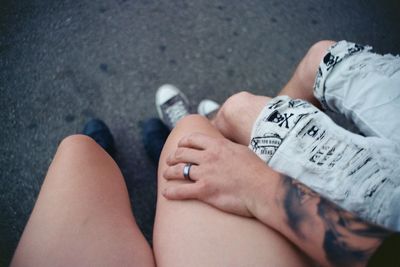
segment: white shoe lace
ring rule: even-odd
[[[172,125],[175,126],[178,120],[180,120],[180,119],[188,114],[188,112],[186,109],[185,104],[181,101],[177,101],[177,102],[165,109],[165,113],[166,113]]]

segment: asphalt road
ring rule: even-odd
[[[0,258],[2,265],[7,265],[34,204],[42,182],[59,142],[66,136],[80,131],[85,121],[93,117],[102,118],[110,127],[116,139],[117,160],[126,179],[138,224],[150,241],[155,202],[155,166],[146,158],[139,134],[139,121],[156,116],[154,93],[162,83],[174,83],[186,93],[194,107],[202,98],[207,97],[222,102],[230,95],[244,89],[258,94],[275,95],[289,78],[296,65],[311,45],[321,39],[348,40],[371,45],[380,53],[400,53],[400,7],[398,1],[326,0],[289,1],[269,0],[220,0],[216,1],[176,0],[167,1],[143,0],[40,0],[0,1],[0,119],[2,127],[0,135]]]

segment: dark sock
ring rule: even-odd
[[[142,136],[142,140],[147,154],[150,159],[156,164],[158,163],[162,149],[168,136],[170,131],[166,125],[159,119],[155,118],[152,118],[145,121],[140,124]]]
[[[82,134],[86,135],[92,138],[112,157],[114,157],[115,152],[114,141],[113,137],[109,129],[105,123],[102,120],[98,119],[93,119],[86,123],[82,132]]]

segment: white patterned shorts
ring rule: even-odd
[[[327,115],[307,102],[302,100],[281,96],[272,99],[261,112],[253,127],[250,148],[271,167],[275,170],[298,180],[323,196],[345,209],[351,211],[366,220],[393,230],[400,231],[400,57],[391,55],[379,55],[371,52],[371,48],[344,41],[340,41],[328,49],[327,53],[320,64],[314,87],[314,95],[325,109],[339,114],[358,128],[361,134],[355,134],[339,126]]]

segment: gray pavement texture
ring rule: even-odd
[[[58,144],[64,137],[80,131],[84,123],[91,117],[102,118],[110,127],[116,139],[117,161],[127,182],[134,213],[147,239],[151,240],[155,201],[155,181],[156,167],[146,157],[140,138],[139,122],[150,117],[155,117],[154,96],[156,90],[162,83],[172,83],[182,89],[192,101],[194,107],[204,96],[221,102],[233,93],[245,89],[257,94],[274,95],[288,80],[296,65],[311,45],[321,39],[348,40],[371,45],[380,53],[400,53],[400,6],[398,1],[338,0],[334,1],[308,0],[304,1],[254,0],[243,1],[231,0],[201,1],[191,0],[80,0],[28,0],[10,1],[0,0],[0,117],[2,128],[0,132],[0,255],[1,265],[7,265],[14,250],[32,209],[47,170]],[[380,266],[399,265],[399,256],[389,252],[400,243],[394,237],[381,253]]]

